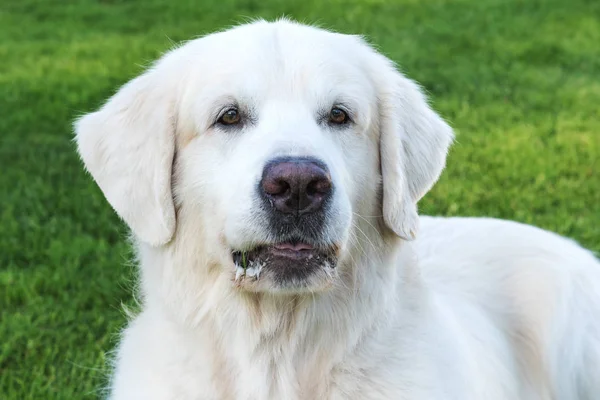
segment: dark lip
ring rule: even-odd
[[[297,240],[279,242],[270,244],[260,245],[246,251],[236,250],[232,251],[233,262],[237,265],[243,266],[244,262],[248,264],[257,259],[266,259],[275,258],[281,260],[286,259],[292,262],[290,265],[295,261],[304,261],[319,257],[324,258],[330,258],[334,255],[335,251],[332,246],[315,246],[308,243]]]
[[[318,251],[314,249],[291,250],[293,249],[280,249],[274,246],[269,246],[267,249],[270,253],[276,256],[286,258],[297,260],[308,258],[312,256]]]
[[[232,251],[232,260],[235,267],[234,280],[237,284],[244,282],[256,282],[265,277],[277,287],[294,287],[301,286],[313,275],[325,271],[321,278],[325,276],[331,278],[332,274],[331,270],[336,268],[338,260],[338,248],[335,244],[325,245],[327,244],[310,245],[305,242],[295,241],[282,242],[265,244],[246,251]]]

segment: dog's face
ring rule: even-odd
[[[216,65],[207,65],[202,73],[206,78],[187,89],[190,101],[180,109],[180,120],[193,121],[193,126],[185,129],[186,141],[179,146],[176,193],[181,202],[201,201],[198,213],[211,212],[203,218],[216,233],[222,232],[224,245],[231,258],[231,267],[226,265],[241,286],[251,290],[295,290],[305,288],[312,290],[326,286],[335,276],[338,259],[347,244],[354,212],[373,216],[375,209],[360,209],[373,204],[378,190],[379,163],[377,137],[371,123],[376,97],[373,85],[351,54],[352,38],[284,26],[282,34],[268,25],[254,27],[244,35],[245,28],[215,37],[209,51],[215,53]]]
[[[124,86],[102,109],[77,121],[78,148],[86,165],[119,215],[129,224],[138,239],[155,246],[173,246],[177,241],[191,248],[197,236],[199,252],[211,253],[224,274],[229,274],[234,285],[249,291],[296,292],[322,290],[335,281],[339,266],[351,258],[352,246],[373,246],[368,237],[389,230],[404,238],[413,238],[417,227],[416,203],[439,176],[452,135],[448,126],[430,109],[414,84],[396,72],[387,60],[357,38],[282,21],[274,23],[259,22],[195,40],[169,53],[151,70]]]

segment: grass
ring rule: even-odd
[[[6,0],[0,3],[0,397],[4,400],[97,398],[104,381],[106,354],[115,344],[115,336],[125,320],[120,304],[132,303],[129,289],[134,275],[123,227],[79,163],[71,139],[71,121],[76,115],[99,106],[117,87],[140,72],[145,65],[177,42],[256,16],[270,18],[285,15],[345,32],[364,33],[429,91],[436,108],[455,126],[458,138],[442,180],[420,205],[427,214],[496,216],[531,223],[569,236],[598,252],[600,246],[600,2],[593,0],[458,0],[336,1],[230,0],[178,1]]]

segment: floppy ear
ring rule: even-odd
[[[398,72],[386,58],[384,70],[388,73],[378,74],[384,80],[380,82],[380,151],[383,182],[383,214],[386,225],[402,238],[409,240],[415,239],[418,227],[417,203],[438,179],[445,165],[447,152],[454,136],[451,128],[429,106],[426,98],[418,86]]]
[[[171,176],[174,151],[173,90],[168,77],[160,76],[157,70],[152,69],[123,86],[100,110],[83,116],[75,122],[76,140],[80,156],[89,171],[118,215],[124,220],[139,239],[153,245],[161,245],[170,241],[175,229],[175,213],[171,190]]]

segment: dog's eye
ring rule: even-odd
[[[330,123],[339,125],[347,123],[349,119],[348,114],[340,108],[336,108],[334,107],[330,112],[329,117],[329,121]]]
[[[239,111],[235,108],[231,108],[224,112],[217,122],[223,125],[235,125],[241,122],[241,116]]]

